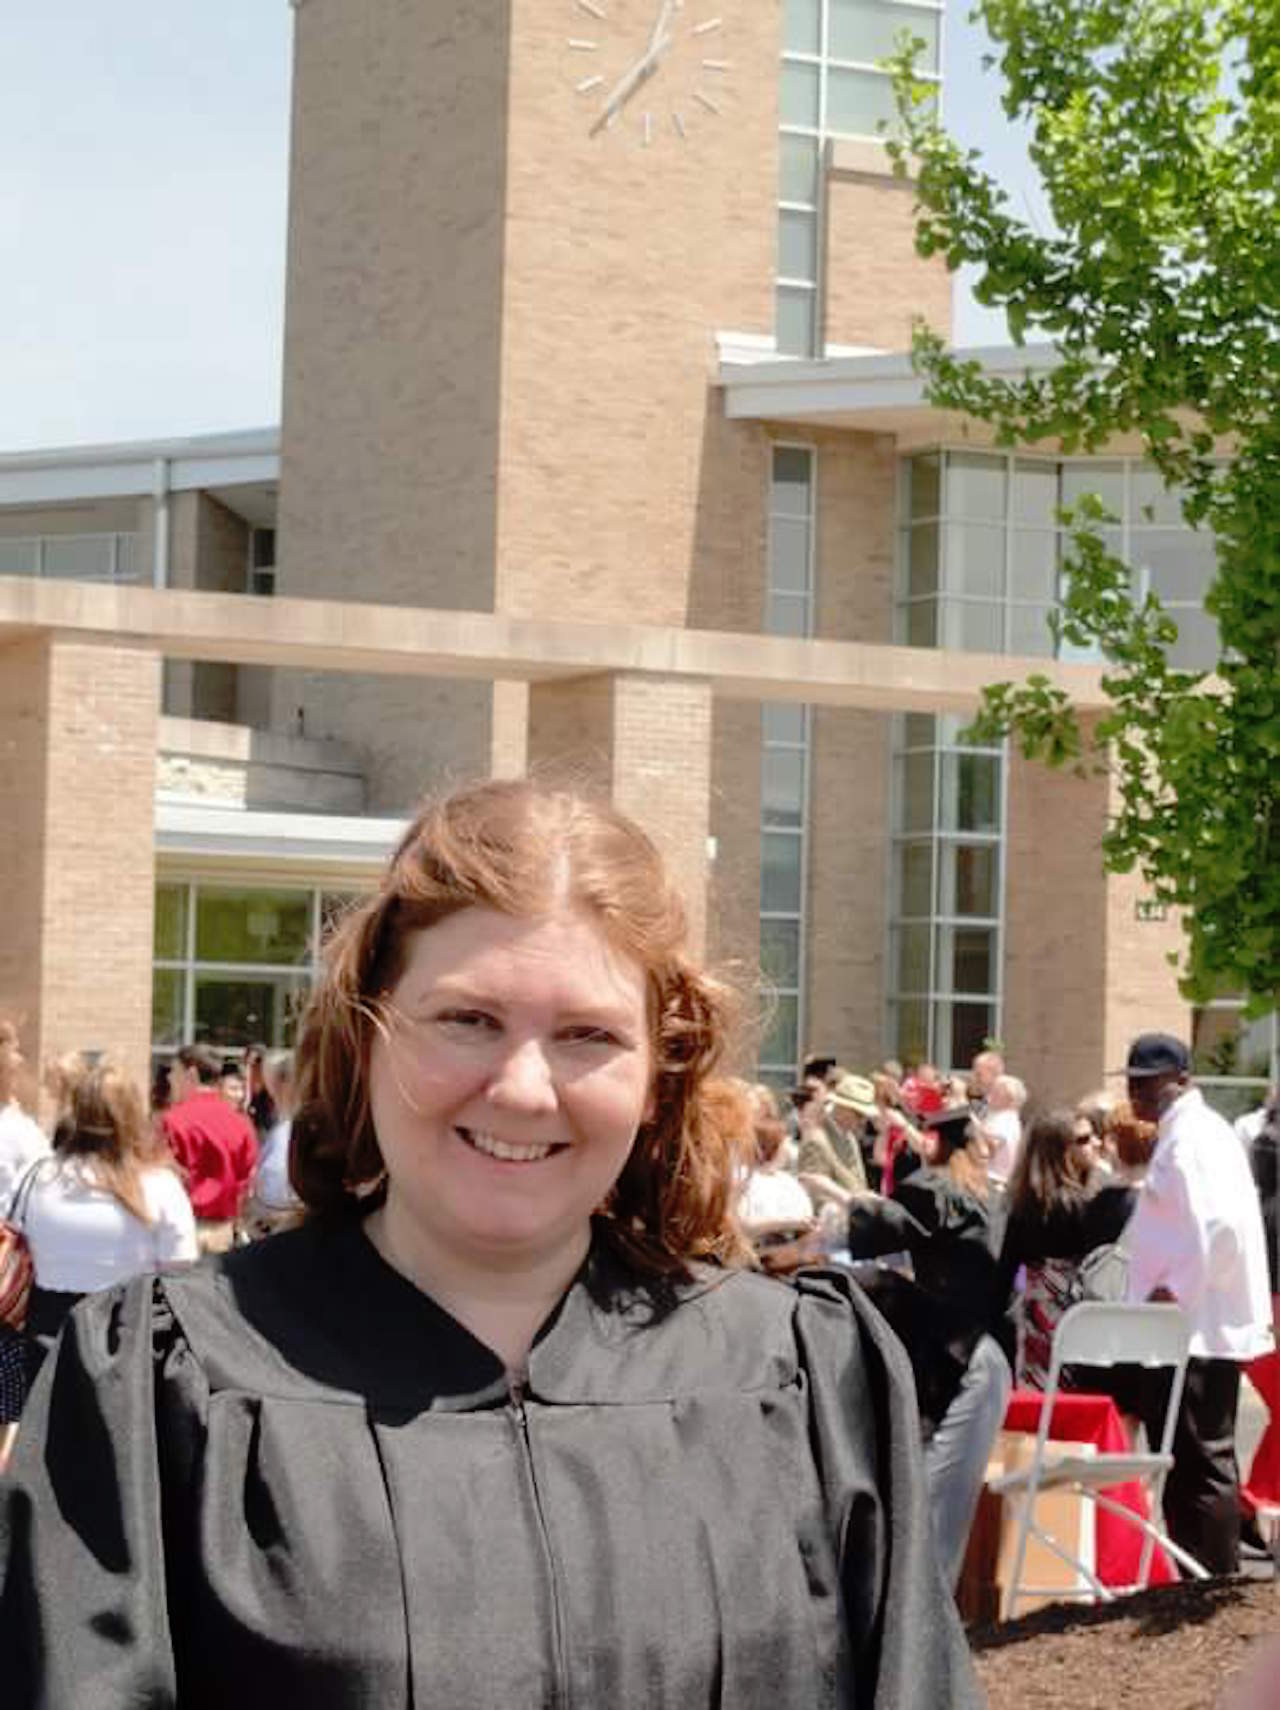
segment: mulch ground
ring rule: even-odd
[[[970,1643],[991,1710],[1220,1710],[1280,1710],[1280,1584],[1275,1580],[1232,1579],[1167,1585],[1104,1605],[1053,1604],[1012,1622],[969,1630]]]

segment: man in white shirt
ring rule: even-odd
[[[16,1101],[16,1088],[23,1060],[16,1026],[8,1020],[0,1020],[0,1216],[8,1214],[15,1191],[31,1164],[49,1152],[49,1144],[41,1129]]]
[[[1134,1300],[1174,1300],[1191,1325],[1190,1358],[1163,1503],[1170,1536],[1213,1573],[1233,1573],[1239,1566],[1239,1478],[1234,1445],[1241,1365],[1271,1347],[1271,1308],[1265,1240],[1257,1191],[1237,1136],[1191,1084],[1189,1052],[1179,1040],[1163,1034],[1143,1034],[1131,1046],[1126,1069],[1129,1097],[1138,1118],[1157,1124],[1157,1137],[1135,1210],[1121,1241],[1129,1256],[1129,1297]],[[1147,1380],[1139,1408],[1150,1433],[1162,1421],[1164,1388]]]

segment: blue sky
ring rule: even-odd
[[[6,332],[0,382],[0,451],[258,426],[278,420],[283,310],[291,12],[286,0],[8,0],[4,8],[5,98],[0,107],[0,321]],[[947,113],[956,135],[983,148],[1021,205],[1029,173],[1019,140],[1000,119],[993,78],[980,75],[981,41],[966,20],[970,0],[948,0]],[[958,342],[995,341],[1002,324],[969,302],[962,289],[957,301]]]

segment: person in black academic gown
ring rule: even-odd
[[[786,1286],[746,1267],[732,1217],[737,1145],[711,1075],[724,1037],[724,993],[684,955],[682,911],[650,842],[628,819],[584,799],[512,783],[483,785],[424,808],[405,836],[379,892],[340,926],[302,1028],[290,1170],[310,1216],[304,1225],[182,1275],[139,1282],[78,1306],[37,1384],[0,1506],[0,1638],[6,1710],[249,1705],[648,1710],[962,1707],[980,1702],[963,1637],[933,1561],[910,1375],[898,1345],[851,1284],[821,1273]]]
[[[967,1103],[929,1115],[923,1126],[930,1162],[896,1183],[891,1197],[865,1196],[850,1205],[848,1247],[853,1260],[909,1253],[912,1278],[888,1269],[869,1279],[873,1299],[899,1335],[909,1355],[917,1385],[933,1526],[942,1571],[949,1585],[957,1584],[992,1445],[1001,1425],[1013,1378],[1009,1361],[995,1333],[1004,1309],[995,1297],[996,1241],[981,1138]]]

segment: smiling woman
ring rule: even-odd
[[[712,1076],[724,1045],[728,995],[685,954],[683,911],[649,839],[611,807],[519,783],[483,785],[426,807],[407,832],[378,893],[340,926],[301,1031],[291,1175],[311,1215],[303,1226],[227,1256],[212,1269],[135,1286],[78,1307],[38,1386],[0,1509],[0,1642],[8,1704],[219,1706],[238,1700],[332,1706],[609,1706],[611,1710],[811,1710],[811,1706],[962,1707],[977,1702],[963,1639],[931,1553],[914,1402],[902,1353],[851,1285],[817,1273],[789,1287],[748,1269],[730,1209],[739,1192],[737,1104]]]

